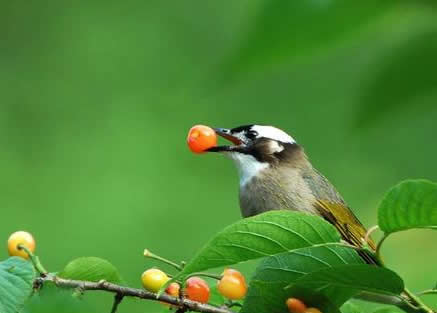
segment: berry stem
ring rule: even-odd
[[[183,266],[164,258],[155,254],[154,254],[147,249],[145,249],[144,252],[144,256],[150,258],[160,261],[169,265],[175,268],[179,271],[183,270]]]
[[[46,276],[48,272],[45,269],[39,259],[38,256],[34,255],[25,245],[20,244],[17,246],[19,250],[23,250],[28,254],[31,261],[34,266],[35,269],[39,272],[41,276]]]
[[[223,276],[211,273],[203,272],[194,272],[196,273],[191,273],[187,278],[195,276],[199,276],[212,278],[217,280],[221,280]]]

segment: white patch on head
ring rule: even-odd
[[[270,166],[267,162],[259,162],[256,158],[251,155],[247,154],[231,152],[232,153],[225,153],[226,156],[230,158],[235,162],[238,172],[240,179],[240,187],[242,187],[248,183],[255,176],[260,172]]]
[[[296,142],[293,138],[283,131],[277,128],[272,126],[268,126],[254,125],[251,129],[256,131],[258,134],[258,138],[262,137],[267,138],[268,138],[279,141],[284,143],[288,143],[292,144]]]
[[[270,141],[269,144],[271,151],[272,155],[274,153],[278,153],[284,150],[284,146],[276,141]]]

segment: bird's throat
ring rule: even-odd
[[[260,174],[263,170],[267,169],[270,165],[266,162],[259,162],[256,158],[249,154],[237,153],[227,153],[226,155],[233,160],[237,168],[240,180],[240,187],[244,186],[248,183],[256,176]]]

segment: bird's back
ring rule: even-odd
[[[356,246],[362,246],[364,238],[366,234],[366,230],[347,205],[341,196],[333,186],[327,179],[311,166],[305,156],[300,162],[293,162],[294,166],[282,166],[274,167],[267,171],[263,171],[246,184],[240,187],[240,204],[242,215],[246,217],[252,216],[267,211],[278,209],[289,209],[304,212],[321,216],[335,226],[341,234],[343,239]],[[375,248],[374,242],[370,240],[368,243],[370,247]]]

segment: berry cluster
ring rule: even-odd
[[[238,271],[234,269],[226,269],[223,273],[217,284],[218,291],[226,298],[232,300],[238,300],[244,298],[247,291],[247,287],[244,276]],[[193,276],[186,280],[182,295],[195,302],[206,303],[209,301],[210,293],[210,288],[206,281],[199,277]],[[143,287],[147,290],[152,292],[156,292],[162,288],[170,279],[164,272],[155,268],[145,270],[141,277]],[[167,294],[176,297],[180,297],[180,285],[177,283],[171,283],[165,290]]]

